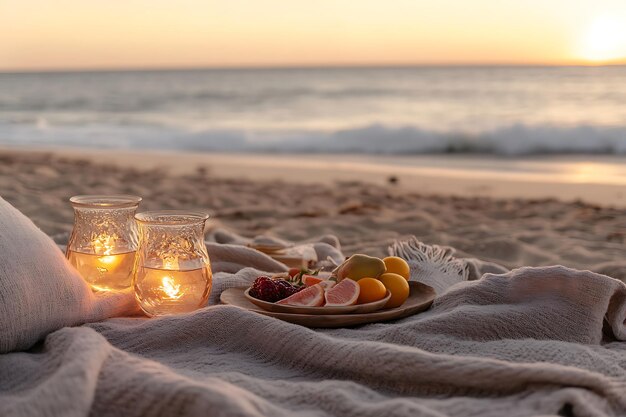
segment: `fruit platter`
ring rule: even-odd
[[[258,294],[266,294],[262,291],[274,292],[275,286],[286,287],[284,283],[289,281],[281,279],[274,279],[267,277],[259,277],[251,288],[247,289],[244,293],[250,302],[268,311],[303,314],[334,314],[367,313],[375,311],[384,307],[391,297],[391,293],[385,289],[384,297],[375,301],[358,304],[359,286],[355,281],[347,280],[335,285],[334,281],[327,279],[311,285],[293,286],[292,294],[275,302],[266,301],[260,298]]]
[[[406,261],[398,257],[389,257],[382,259],[362,254],[354,254],[331,272],[301,268],[292,268],[287,272],[266,276],[258,276],[250,287],[231,288],[224,291],[221,296],[221,301],[225,304],[231,304],[294,323],[300,324],[310,327],[340,327],[401,318],[429,308],[435,296],[434,289],[424,284],[410,281],[410,267]]]

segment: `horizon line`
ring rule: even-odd
[[[130,66],[59,68],[14,68],[0,69],[0,74],[55,73],[115,72],[138,72],[195,71],[218,70],[262,70],[303,69],[382,69],[405,68],[447,68],[456,67],[460,68],[517,67],[552,67],[556,68],[573,67],[613,67],[626,66],[626,62],[621,61],[599,63],[587,62],[558,64],[554,63],[439,63],[407,63],[385,64],[311,64],[307,65],[293,64],[261,65],[226,65],[204,66],[171,66],[167,65],[159,66]]]

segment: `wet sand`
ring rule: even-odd
[[[70,148],[39,149],[44,151],[87,160],[97,163],[113,164],[120,167],[131,167],[143,169],[165,169],[171,174],[184,175],[192,173],[199,167],[209,169],[213,177],[261,180],[281,180],[296,183],[322,183],[331,185],[338,181],[362,181],[385,186],[393,176],[398,188],[423,194],[450,195],[472,197],[513,198],[556,198],[563,201],[581,201],[607,206],[626,207],[626,157],[606,156],[555,156],[512,158],[488,156],[446,155],[377,156],[369,155],[339,155],[233,154],[122,150],[97,150]],[[27,148],[21,150],[3,148],[10,152],[32,152]]]

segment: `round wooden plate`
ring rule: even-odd
[[[388,290],[385,298],[375,302],[364,304],[359,304],[347,306],[321,307],[294,306],[274,303],[257,299],[249,295],[250,287],[244,291],[244,295],[249,301],[265,310],[278,313],[303,314],[328,315],[337,314],[370,313],[382,309],[391,297],[391,294]]]
[[[333,328],[354,326],[363,324],[387,321],[406,317],[428,309],[431,305],[435,297],[435,292],[433,288],[424,284],[416,282],[409,282],[410,288],[410,296],[402,306],[396,308],[379,310],[371,313],[353,314],[320,315],[316,314],[299,314],[283,313],[267,311],[253,304],[245,297],[244,293],[247,287],[231,288],[223,291],[220,298],[222,303],[236,306],[289,322],[313,328]]]

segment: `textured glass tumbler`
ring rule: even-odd
[[[206,303],[212,287],[212,275],[209,257],[204,241],[204,227],[209,215],[203,212],[181,211],[167,211],[142,212],[135,216],[139,229],[139,240],[134,277],[135,296],[141,309],[149,316],[157,316],[190,312],[204,306]]]
[[[74,226],[67,247],[66,256],[70,262],[95,291],[120,291],[131,287],[135,257],[138,242],[137,228],[134,216],[141,199],[140,197],[127,195],[82,195],[69,198],[74,210]]]

